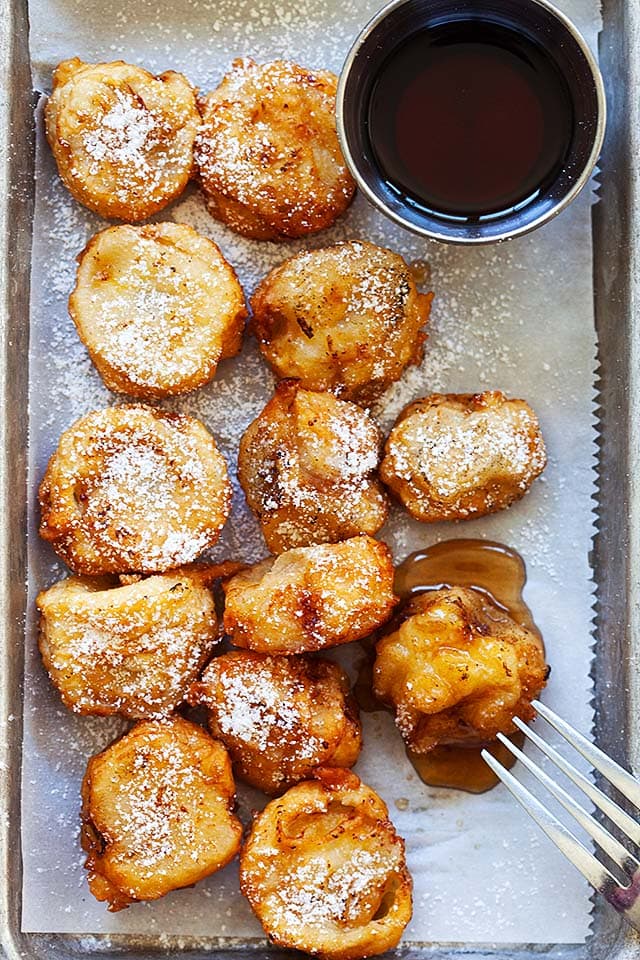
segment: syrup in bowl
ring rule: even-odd
[[[368,104],[368,130],[374,157],[388,185],[435,216],[447,219],[474,221],[483,218],[501,216],[534,201],[555,180],[568,155],[574,122],[573,108],[567,83],[550,53],[524,33],[498,23],[458,20],[420,31],[399,45],[381,66]]]
[[[588,45],[575,26],[548,0],[390,0],[361,31],[350,50],[341,73],[336,100],[337,128],[345,160],[365,197],[398,224],[422,236],[447,242],[478,244],[497,242],[528,232],[561,212],[587,183],[602,146],[606,119],[606,104],[602,78]]]

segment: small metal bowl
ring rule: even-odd
[[[345,159],[359,187],[370,201],[389,217],[412,232],[440,241],[468,244],[483,244],[505,240],[530,231],[555,217],[573,200],[588,181],[597,161],[603,142],[606,119],[606,102],[601,74],[585,40],[569,19],[546,0],[391,0],[363,29],[348,54],[340,78],[337,95],[337,128]],[[377,166],[369,134],[367,114],[371,94],[380,69],[397,47],[418,33],[456,19],[496,22],[521,32],[541,45],[556,62],[567,83],[574,112],[573,132],[567,157],[556,179],[533,200],[497,216],[456,221],[451,221],[406,198],[386,180]]]

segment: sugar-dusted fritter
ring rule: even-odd
[[[237,646],[273,654],[294,654],[314,651],[363,638],[389,619],[397,600],[393,590],[394,571],[390,551],[386,545],[367,536],[360,536],[335,544],[325,544],[290,550],[277,557],[271,557],[241,571],[224,583],[225,599],[224,628]]]
[[[261,413],[248,427],[240,441],[238,461],[238,475],[250,508],[258,518],[269,550],[276,554],[291,548],[325,542],[335,542],[360,534],[375,534],[386,521],[388,507],[387,496],[376,474],[382,442],[378,425],[366,412],[354,404],[336,399],[332,394],[305,390],[293,379],[278,383],[275,394]]]
[[[366,404],[378,397],[390,384],[399,379],[407,365],[418,363],[422,357],[425,335],[422,329],[428,320],[432,295],[418,293],[409,267],[399,255],[364,241],[352,241],[298,254],[270,272],[259,286],[251,299],[253,314],[252,324],[262,352],[278,377],[298,377],[304,389],[330,390],[343,398]]]
[[[546,452],[537,417],[529,405],[523,400],[509,399],[500,391],[488,391],[478,394],[435,394],[411,403],[402,411],[387,440],[379,475],[413,517],[424,522],[470,519],[501,510],[522,497],[546,465]]]
[[[41,518],[40,533],[75,573],[94,575],[131,572],[150,573],[165,571],[190,562],[216,542],[230,511],[231,491],[224,460],[208,430],[197,419],[142,405],[123,405],[92,412],[77,420],[61,437],[56,452],[52,455],[40,487]]]
[[[242,235],[261,240],[281,240],[305,236],[329,226],[347,208],[355,193],[355,184],[346,166],[337,138],[335,117],[336,77],[328,71],[311,71],[288,61],[280,60],[260,65],[248,58],[235,60],[217,89],[199,102],[203,120],[196,141],[195,156],[202,188],[211,214]]]
[[[350,771],[322,767],[315,775],[316,779],[293,786],[283,797],[271,801],[255,819],[240,855],[240,887],[272,942],[331,960],[354,960],[383,953],[397,945],[412,913],[412,881],[405,862],[404,844],[388,818],[388,810],[381,798]]]
[[[512,718],[517,715],[526,722],[535,716],[530,700],[537,698],[545,684],[549,672],[539,640],[533,633],[518,624],[486,595],[469,588],[451,587],[422,593],[412,598],[402,611],[401,620],[377,644],[374,668],[374,691],[377,697],[394,708],[397,726],[406,742],[415,752],[424,753],[441,744],[477,745],[494,739],[498,732],[509,734],[515,730]]]
[[[80,337],[108,388],[141,399],[159,398],[192,391],[213,378],[219,361],[239,352],[247,311],[243,291],[232,268],[216,245],[186,225],[166,222],[138,226],[126,225],[111,226],[95,235],[80,255],[76,284],[68,304]]]
[[[117,911],[136,901],[155,900],[176,889],[192,885],[226,865],[239,852],[243,826],[234,814],[235,788],[231,765],[226,749],[199,726],[175,715],[167,719],[142,721],[100,753],[90,759],[82,785],[81,844],[87,854],[88,886],[96,899],[109,902],[109,911]]]
[[[199,121],[195,90],[182,74],[170,70],[156,77],[144,69],[119,61],[91,65],[75,58],[60,63],[54,72],[52,93],[45,107],[46,133],[63,182],[78,201],[102,216],[135,222],[146,218],[165,207],[183,191],[193,171],[193,149]]]
[[[208,665],[200,681],[193,685],[189,698],[191,703],[208,707],[209,727],[212,735],[221,740],[230,753],[235,774],[268,794],[278,794],[293,784],[309,777],[317,766],[351,767],[356,761],[361,750],[362,738],[357,706],[351,694],[348,677],[337,664],[323,659],[300,656],[274,656],[242,650],[230,652],[216,658]]]
[[[145,578],[124,577],[124,584],[113,578],[68,577],[39,594],[36,603],[41,615],[39,645],[45,666],[65,705],[76,713],[99,715],[121,714],[131,718],[168,716],[183,701],[190,686],[209,657],[217,639],[217,619],[211,587],[214,576],[227,572],[228,564],[219,568],[203,566],[185,568]]]

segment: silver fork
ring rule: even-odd
[[[576,800],[506,737],[499,733],[498,738],[576,820],[621,871],[621,877],[617,878],[526,788],[486,750],[482,752],[483,758],[518,801],[548,836],[589,882],[635,929],[640,930],[640,861],[604,827],[584,810]],[[640,810],[640,782],[550,709],[538,701],[532,701],[534,709],[630,802]],[[536,733],[518,718],[513,718],[517,727],[614,823],[636,847],[640,845],[640,824],[623,810]]]

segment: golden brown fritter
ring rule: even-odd
[[[121,61],[91,65],[75,58],[61,62],[54,72],[52,93],[48,100],[45,111],[47,137],[55,158],[61,178],[76,200],[104,217],[135,222],[146,218],[165,207],[183,191],[193,171],[193,147],[200,119],[194,89],[182,74],[168,71],[156,77],[144,69]]]
[[[412,881],[406,866],[403,840],[397,835],[381,798],[350,771],[326,768],[316,771],[316,779],[294,786],[281,798],[271,801],[255,819],[240,855],[240,887],[270,939],[279,946],[297,949],[330,960],[356,960],[382,953],[396,946],[412,914]]]
[[[402,411],[387,440],[380,473],[382,479],[415,519],[425,522],[471,519],[503,509],[522,497],[546,465],[545,447],[535,413],[524,400],[508,399],[501,391],[489,391],[479,394],[435,394],[411,403]]]
[[[40,533],[74,572],[89,575],[134,572],[148,573],[161,572],[186,564],[215,543],[230,511],[231,491],[224,460],[208,430],[195,418],[141,405],[126,405],[95,411],[79,419],[61,437],[40,486],[41,520]]]
[[[219,361],[240,352],[246,310],[245,298],[234,271],[215,244],[186,225],[165,222],[140,226],[118,225],[96,233],[80,256],[76,284],[68,305],[79,334],[108,389],[142,399],[161,398],[194,390],[213,378]]]
[[[109,910],[117,911],[136,901],[159,899],[170,891],[192,885],[226,865],[238,852],[243,829],[234,814],[235,788],[229,757],[223,746],[197,725],[176,716],[167,719],[142,721],[105,750],[90,759],[82,786],[82,817],[81,844],[88,857],[85,862],[90,890],[96,899],[109,902]]]
[[[388,620],[397,601],[393,591],[394,570],[391,555],[386,545],[367,536],[360,536],[335,544],[326,544],[291,550],[275,558],[270,557],[238,573],[224,584],[225,596],[224,628],[237,646],[273,654],[294,654],[314,651],[363,638]]]
[[[375,534],[385,522],[388,509],[387,497],[375,473],[380,457],[381,435],[377,423],[355,404],[338,400],[332,394],[302,390],[297,380],[279,382],[275,394],[261,413],[249,426],[240,440],[238,463],[238,475],[250,508],[258,518],[269,550],[276,554],[291,548],[326,542],[336,542],[360,534]]]
[[[351,694],[348,677],[338,665],[326,660],[302,656],[284,657],[244,651],[233,651],[216,658],[208,665],[200,681],[193,685],[189,698],[192,704],[203,704],[208,708],[209,728],[213,736],[221,740],[230,753],[235,775],[269,794],[278,794],[293,784],[309,777],[317,766],[351,767],[356,761],[361,750],[362,738],[357,706]]]
[[[217,620],[211,588],[212,568],[194,566],[122,584],[108,579],[71,577],[61,581],[39,595],[36,602],[41,615],[39,645],[45,666],[67,707],[77,713],[100,715],[121,714],[129,718],[159,717],[171,714],[181,702],[209,656],[217,640]]]
[[[253,314],[252,326],[264,356],[279,378],[297,377],[305,389],[330,390],[345,399],[367,404],[379,396],[390,384],[399,379],[407,365],[418,363],[422,357],[425,334],[421,331],[429,316],[432,294],[418,294],[410,269],[400,255],[363,241],[353,241],[299,254],[272,270],[259,286],[251,299]]]
[[[413,597],[402,611],[400,623],[378,642],[374,670],[374,691],[377,697],[395,709],[396,723],[407,744],[416,752],[425,753],[439,744],[477,745],[494,739],[498,732],[509,734],[515,730],[512,718],[516,715],[526,722],[535,717],[530,702],[538,696],[545,685],[548,672],[540,642],[533,634],[516,623],[486,595],[467,588],[453,587],[426,592]]]
[[[281,240],[306,236],[331,225],[350,203],[355,191],[355,184],[347,168],[338,143],[335,119],[336,76],[326,71],[310,71],[290,62],[281,60],[259,65],[250,59],[236,59],[216,90],[199,102],[202,120],[195,147],[195,156],[202,188],[211,214],[242,235],[261,240]]]

